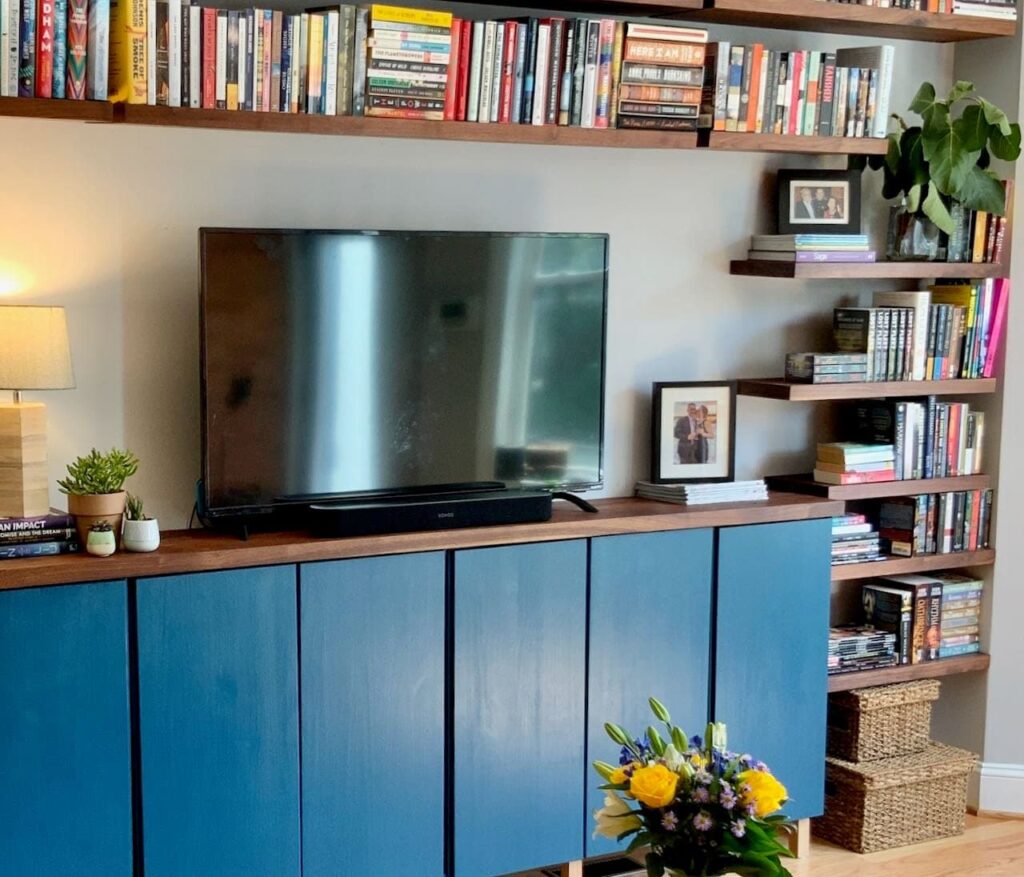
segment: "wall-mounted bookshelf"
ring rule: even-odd
[[[768,477],[767,482],[772,489],[845,501],[877,499],[925,494],[989,489],[992,485],[990,475],[978,475],[924,479],[911,479],[851,485],[831,485],[816,481],[811,474]]]
[[[958,552],[950,554],[935,554],[910,557],[894,557],[884,560],[864,563],[833,566],[831,576],[832,582],[850,581],[879,576],[901,575],[971,567],[988,566],[995,562],[995,552],[992,548],[969,552]]]
[[[109,123],[115,121],[116,105],[105,101],[84,101],[5,97],[0,97],[0,116],[58,120],[71,120],[85,122],[100,122]]]
[[[766,379],[747,379],[738,381],[738,394],[747,396],[789,401],[832,401],[853,400],[897,396],[902,398],[911,397],[986,394],[995,392],[998,385],[997,379],[993,378],[940,380],[941,381],[869,382],[826,384],[791,383],[782,378]]]
[[[856,155],[885,155],[888,147],[887,139],[863,137],[828,137],[724,132],[704,130],[699,133],[700,145],[713,150],[768,153],[788,153],[833,155],[837,154]]]
[[[902,665],[883,669],[854,672],[830,675],[828,682],[828,689],[830,693],[881,685],[925,679],[940,678],[955,675],[986,670],[990,664],[990,656],[986,654],[975,654],[958,657],[947,658],[915,664]]]
[[[1006,276],[1007,267],[1000,263],[896,262],[886,261],[859,263],[840,263],[832,262],[804,263],[770,260],[731,260],[730,265],[730,275],[791,279],[850,279],[871,280],[875,279],[914,280],[943,279],[980,279]],[[795,140],[818,138],[788,138]]]

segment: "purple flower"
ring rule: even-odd
[[[753,769],[760,772],[769,772],[768,766],[762,761],[758,761],[753,764]]]
[[[707,812],[702,810],[693,817],[693,825],[696,830],[704,832],[709,831],[713,826],[713,821],[711,817]]]
[[[702,739],[699,735],[695,735],[690,738],[690,745],[697,749],[703,749],[703,743]]]
[[[740,838],[745,835],[745,820],[741,818],[732,823],[730,830],[735,837]]]
[[[757,808],[756,804],[752,802],[745,807],[745,811],[749,817],[755,817]]]
[[[695,782],[701,785],[709,785],[713,780],[712,774],[705,769],[702,768],[695,773],[694,778]]]
[[[737,799],[736,795],[732,788],[726,785],[721,790],[719,798],[719,802],[724,809],[731,810],[736,805]]]
[[[670,811],[665,813],[661,820],[662,827],[667,831],[671,832],[677,829],[679,822],[678,817],[672,812]]]
[[[698,803],[707,803],[709,800],[708,788],[701,786],[699,786],[692,791],[692,800]]]

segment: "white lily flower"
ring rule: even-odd
[[[666,767],[676,773],[681,773],[685,761],[682,755],[671,742],[666,747],[663,756]]]
[[[615,791],[605,790],[604,807],[593,812],[596,825],[593,838],[604,837],[615,840],[624,832],[634,828],[640,828],[642,824],[638,816],[630,812],[630,807]]]

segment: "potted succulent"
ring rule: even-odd
[[[142,497],[128,493],[127,497],[125,517],[122,534],[122,544],[127,551],[138,552],[148,552],[155,551],[160,545],[160,534],[158,521],[144,514]]]
[[[89,528],[85,546],[87,553],[101,557],[111,556],[116,550],[116,543],[115,534],[112,526],[108,521],[100,520],[92,524]]]
[[[901,207],[892,213],[889,240],[889,258],[933,260],[945,257],[941,250],[940,232],[952,235],[957,224],[950,210],[957,204],[967,209],[1005,215],[1005,186],[989,165],[994,158],[1013,163],[1021,153],[1021,129],[1018,123],[1011,123],[1005,112],[977,94],[972,82],[958,81],[944,99],[937,97],[933,84],[924,82],[908,109],[922,118],[921,124],[911,126],[897,114],[892,115],[899,128],[889,135],[888,154],[869,158],[871,168],[884,170],[883,197],[902,199]]]
[[[129,450],[112,449],[103,455],[93,448],[88,455],[79,458],[67,465],[67,477],[58,481],[61,491],[68,496],[68,512],[74,516],[80,543],[86,544],[90,529],[97,521],[110,524],[116,540],[120,533],[126,499],[124,484],[127,478],[136,473],[139,461]]]

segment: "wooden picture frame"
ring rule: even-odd
[[[785,169],[777,171],[778,234],[859,234],[861,227],[861,172],[853,170],[797,169]]]
[[[655,484],[729,482],[734,479],[735,453],[735,417],[736,385],[735,381],[682,381],[678,382],[655,382],[652,388],[652,412],[651,481]]]

